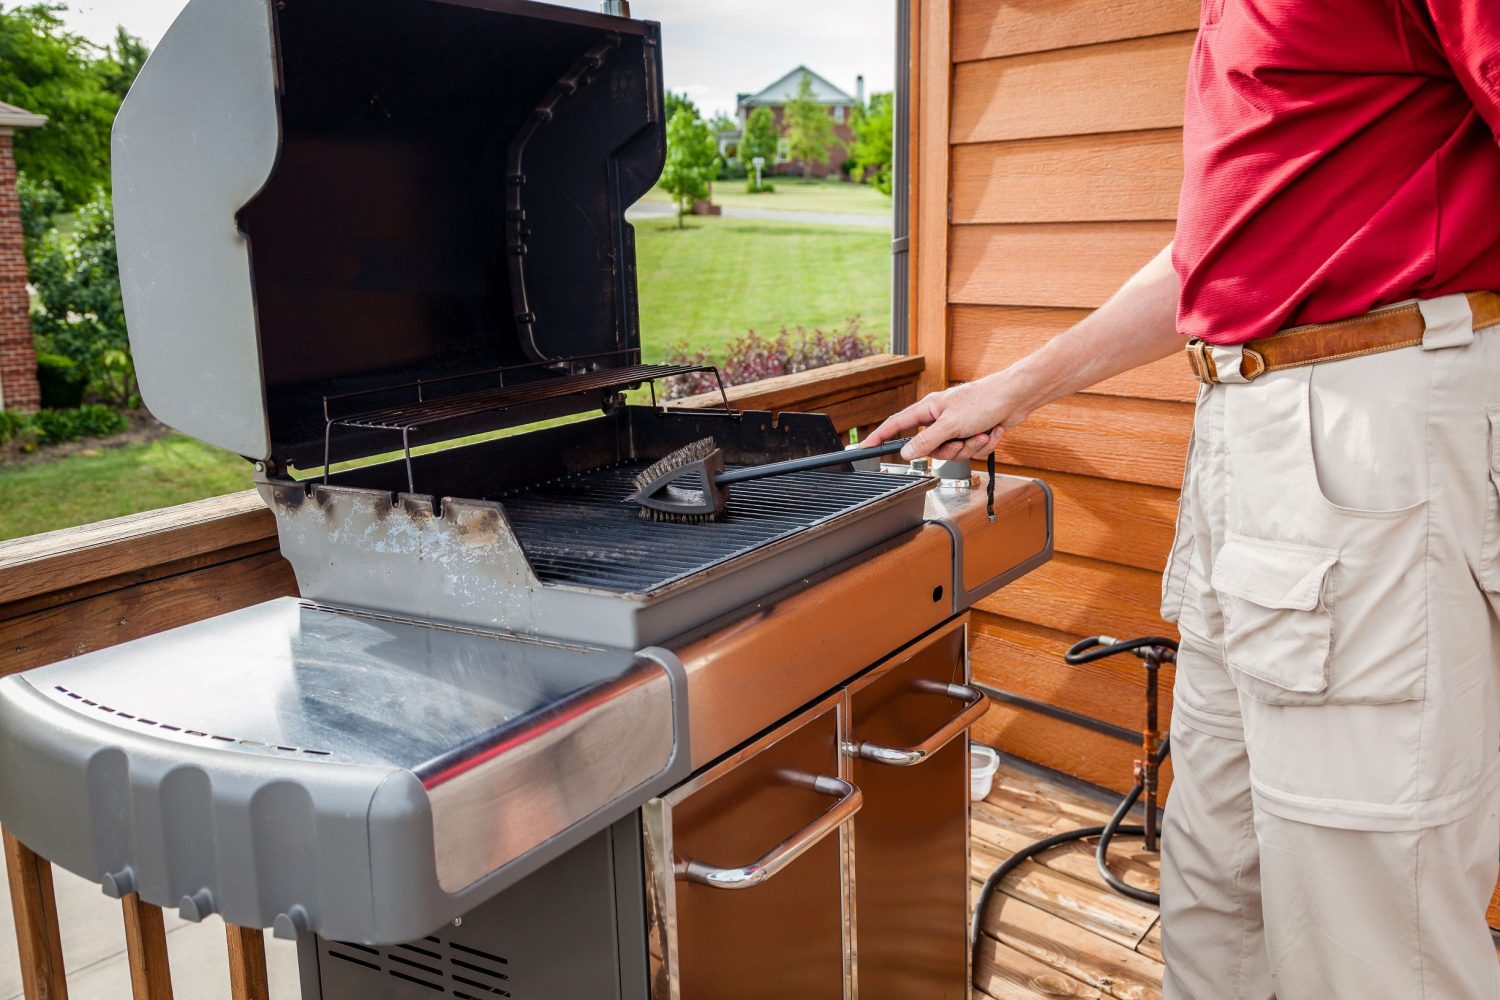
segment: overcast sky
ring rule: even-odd
[[[894,78],[894,3],[869,0],[633,0],[632,16],[660,21],[663,25],[666,86],[677,92],[686,91],[706,114],[719,110],[733,113],[736,93],[758,91],[801,63],[853,94],[857,75],[864,74],[869,92],[892,89]],[[183,5],[185,0],[66,0],[71,10],[65,16],[71,28],[101,43],[109,41],[117,23],[155,45]],[[566,6],[597,9],[596,0],[564,0]]]

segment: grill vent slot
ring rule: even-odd
[[[325,986],[331,976],[342,982],[352,975],[377,977],[397,990],[389,995],[368,978],[363,983],[371,1000],[384,1000],[388,996],[405,998],[430,993],[462,1000],[517,1000],[511,989],[510,961],[497,953],[429,936],[421,940],[388,948],[377,948],[340,942],[322,942],[322,953],[338,962],[324,972]]]

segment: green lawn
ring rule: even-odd
[[[890,215],[893,211],[893,200],[870,186],[826,180],[805,180],[787,177],[769,178],[775,190],[756,194],[747,193],[745,181],[720,181],[713,184],[712,199],[714,203],[724,206],[792,212],[819,212],[866,215]],[[653,188],[641,201],[650,203],[671,204],[672,198],[660,188]]]
[[[649,359],[660,359],[669,345],[680,343],[718,355],[724,345],[752,329],[771,337],[784,325],[842,331],[849,316],[861,315],[864,332],[884,338],[889,330],[890,248],[888,235],[879,230],[727,218],[689,218],[681,231],[672,219],[651,219],[636,223],[643,346]],[[250,467],[241,459],[177,434],[149,443],[99,449],[92,455],[77,454],[49,463],[20,463],[0,468],[0,540],[62,528],[245,489],[250,485]]]
[[[672,219],[648,219],[636,223],[643,346],[648,360],[659,359],[667,346],[686,341],[692,348],[713,350],[753,329],[764,335],[775,335],[783,325],[842,330],[849,316],[860,315],[865,332],[884,339],[890,330],[890,236],[877,230],[725,218],[691,217],[679,231]]]
[[[174,435],[146,443],[98,449],[96,455],[75,454],[49,463],[26,463],[0,469],[0,539],[12,538],[172,505],[250,488],[252,467],[242,459],[187,437]]]

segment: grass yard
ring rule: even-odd
[[[251,484],[251,467],[243,459],[184,436],[175,434],[156,440],[74,454],[51,462],[26,462],[0,469],[0,540],[72,526],[247,489]]]
[[[636,224],[643,339],[647,359],[660,359],[669,346],[680,342],[721,357],[723,346],[752,329],[773,337],[783,325],[842,331],[850,316],[860,315],[865,333],[884,338],[890,329],[890,236],[876,229],[727,218],[689,218],[681,231],[672,218],[647,219]],[[175,433],[152,441],[89,450],[48,462],[24,461],[0,467],[0,540],[58,529],[246,489],[250,484],[250,467],[242,459]]]
[[[642,338],[647,360],[659,360],[668,346],[683,342],[711,352],[752,329],[764,335],[775,335],[783,325],[842,330],[849,316],[860,315],[865,332],[884,339],[890,330],[890,236],[877,230],[727,218],[689,217],[680,231],[672,219],[649,219],[636,222]]]
[[[790,212],[816,212],[867,215],[892,215],[893,200],[870,186],[845,182],[785,177],[767,178],[774,185],[775,191],[751,194],[746,191],[746,182],[742,180],[714,182],[712,202],[726,207],[745,208]],[[650,203],[671,204],[672,198],[660,188],[653,188],[641,201]]]

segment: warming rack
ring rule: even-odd
[[[696,373],[712,373],[727,414],[733,412],[721,374],[715,366],[698,364],[642,364],[638,347],[632,349],[474,371],[339,394],[324,396],[325,444],[323,463],[323,483],[328,483],[332,461],[333,428],[384,431],[400,434],[409,492],[416,493],[410,439],[412,432],[570,395],[607,394],[644,385],[650,386],[652,407],[658,406],[655,382],[665,378]],[[635,362],[619,367],[600,368],[514,385],[505,385],[506,376],[520,371],[581,365],[624,357]],[[339,414],[335,412],[341,405],[376,396],[387,397],[411,392],[409,401]],[[498,379],[499,385],[430,398],[431,391],[467,380]]]

